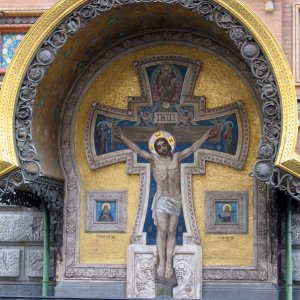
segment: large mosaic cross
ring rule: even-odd
[[[113,128],[121,128],[122,132],[142,149],[148,151],[148,143],[151,136],[157,131],[164,130],[172,134],[176,141],[176,152],[181,151],[191,145],[210,129],[213,129],[216,134],[202,145],[200,149],[181,162],[181,178],[182,210],[177,227],[176,240],[176,245],[195,244],[200,244],[193,206],[191,178],[193,174],[205,174],[205,162],[209,161],[239,169],[243,167],[247,154],[249,143],[249,131],[246,113],[242,102],[238,101],[229,105],[212,109],[206,109],[205,97],[193,96],[194,89],[201,63],[200,61],[178,56],[158,56],[148,58],[135,62],[135,66],[141,90],[141,97],[128,97],[128,109],[126,110],[95,104],[91,107],[86,128],[85,145],[88,162],[91,170],[122,161],[127,161],[127,173],[132,174],[140,174],[140,189],[137,216],[132,235],[131,242],[144,245],[156,245],[156,229],[151,216],[151,207],[156,188],[156,184],[150,170],[150,164],[133,152],[113,134]],[[144,294],[133,294],[142,298]]]

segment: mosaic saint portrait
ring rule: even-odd
[[[184,78],[187,68],[184,66],[165,63],[167,64],[160,64],[147,67],[146,70],[149,80],[153,103],[163,102],[174,103],[179,103]]]
[[[230,224],[237,224],[237,203],[234,201],[216,201],[215,206],[215,224],[225,224],[223,225]]]
[[[95,222],[100,223],[114,223],[117,221],[116,210],[116,201],[96,201],[96,211],[95,209],[96,214],[95,218],[96,218]]]

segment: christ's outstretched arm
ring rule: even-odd
[[[184,159],[198,150],[208,139],[215,136],[216,134],[215,130],[214,129],[210,129],[199,139],[194,142],[191,147],[185,149],[181,152],[178,155],[179,161],[183,160]]]
[[[130,150],[131,150],[145,159],[149,161],[153,161],[153,158],[151,154],[141,149],[133,142],[126,137],[122,132],[120,128],[113,128],[113,133],[116,138],[120,139],[123,143],[127,145]]]

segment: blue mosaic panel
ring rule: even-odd
[[[219,126],[220,128],[220,138],[218,141],[208,140],[201,148],[215,151],[232,155],[236,155],[239,141],[239,131],[237,117],[235,113],[228,115],[222,116],[209,120],[193,121],[192,118],[190,122],[187,114],[192,113],[193,117],[193,109],[190,105],[183,105],[179,106],[175,104],[171,104],[168,111],[176,112],[180,109],[180,115],[183,116],[178,123],[174,125],[174,129],[176,142],[176,151],[182,151],[186,148],[192,145],[193,141],[187,142],[181,137],[186,133],[184,132],[180,135],[181,139],[176,137],[176,132],[178,133],[185,128],[189,128],[191,131],[195,128],[199,127],[212,126],[210,127]],[[122,127],[126,128],[125,133],[130,127],[135,128],[152,128],[152,132],[157,131],[157,127],[152,123],[154,113],[160,110],[160,106],[157,105],[152,107],[148,106],[140,107],[137,113],[138,117],[138,121],[121,120],[99,114],[97,116],[94,129],[94,139],[95,151],[97,156],[116,151],[123,150],[128,148],[125,144],[113,139],[112,131],[111,129],[113,126],[122,128]],[[148,151],[148,140],[142,141],[132,140],[141,148]],[[187,120],[184,119],[185,116]]]
[[[201,149],[206,149],[231,155],[236,155],[239,139],[239,132],[238,121],[236,113],[232,113],[227,115],[218,116],[209,120],[194,121],[194,108],[190,105],[179,105],[175,102],[179,99],[174,91],[174,100],[168,107],[168,112],[178,113],[178,122],[173,125],[173,132],[176,142],[176,152],[181,152],[185,149],[191,146],[194,141],[187,136],[187,128],[192,132],[196,133],[197,128],[219,127],[219,138],[208,140],[201,146]],[[140,149],[148,152],[148,141],[147,134],[157,132],[157,127],[154,123],[154,116],[156,112],[163,111],[161,103],[158,103],[153,106],[143,106],[138,108],[137,113],[137,120],[118,119],[99,113],[97,116],[93,131],[94,133],[93,139],[94,139],[95,152],[97,156],[122,150],[129,148],[119,140],[114,139],[112,128],[115,127],[121,128],[125,134],[129,134],[131,129],[135,130],[131,138],[133,142],[137,144]],[[153,220],[151,207],[157,189],[155,178],[151,174],[149,200],[143,231],[146,232],[146,241],[147,245],[156,245],[156,227]],[[236,203],[230,202],[220,203],[216,220],[217,224],[237,224],[236,209]],[[182,210],[178,222],[176,234],[176,245],[182,245],[183,241],[183,233],[187,231]],[[181,86],[179,79],[184,76],[185,69],[178,68],[171,71],[179,78],[176,85],[176,92],[178,87]],[[194,154],[184,159],[181,163],[194,163]],[[137,163],[146,163],[148,162],[138,155]],[[150,67],[147,71],[149,77],[154,76],[152,70]],[[230,213],[230,217],[227,216],[227,209]],[[159,90],[156,86],[153,90]],[[156,78],[153,82],[157,82]]]
[[[109,223],[113,223],[117,222],[116,218],[117,212],[116,213],[117,208],[116,205],[116,201],[96,201],[96,220],[93,221],[96,223],[101,222]]]
[[[1,56],[1,67],[3,68],[7,68],[11,61],[17,47],[25,36],[25,33],[2,33],[1,36],[2,41]]]
[[[187,70],[186,66],[171,64],[161,64],[163,65],[148,66],[146,70],[149,82],[151,89],[152,99],[154,104],[161,103],[165,101],[172,103],[179,103],[182,90],[183,83]]]
[[[215,220],[215,224],[237,224],[237,202],[235,201],[223,201],[219,200],[221,201],[216,201],[215,206],[215,213],[216,211]]]

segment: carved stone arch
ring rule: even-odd
[[[260,93],[260,107],[263,117],[263,136],[258,155],[258,161],[254,169],[255,176],[264,181],[270,181],[273,173],[273,168],[278,152],[282,130],[282,121],[286,122],[286,118],[281,117],[281,109],[293,96],[292,89],[288,90],[274,71],[277,71],[274,60],[271,64],[265,53],[271,56],[270,51],[258,43],[260,36],[253,36],[250,30],[235,18],[235,12],[240,10],[245,12],[236,1],[232,1],[231,6],[220,1],[216,3],[209,1],[200,1],[196,3],[186,2],[179,2],[175,1],[159,1],[165,5],[176,4],[187,9],[212,22],[218,27],[224,29],[224,31],[234,43],[246,63],[250,68],[252,73],[256,78],[256,84]],[[21,170],[16,172],[20,174],[21,181],[25,182],[32,181],[43,174],[33,142],[31,134],[32,104],[35,99],[37,88],[57,54],[71,35],[83,29],[87,23],[103,12],[108,11],[116,7],[122,7],[124,3],[120,1],[105,2],[105,4],[100,1],[79,1],[68,10],[72,9],[70,15],[65,13],[63,17],[38,47],[36,54],[32,55],[29,66],[22,70],[25,77],[21,80],[15,114],[16,121],[15,126],[15,137]],[[13,84],[9,84],[5,81],[3,90],[4,100],[8,91],[12,88]],[[256,22],[259,29],[264,29],[261,23],[251,15],[250,10],[246,10],[247,14],[252,16],[251,21]],[[262,31],[263,41],[273,42]],[[293,144],[288,144],[286,153],[292,153]],[[6,185],[13,185],[10,177],[5,179]],[[279,50],[272,43],[272,48],[277,54]],[[144,1],[134,1],[135,5]],[[288,94],[279,94],[283,90]],[[292,134],[292,129],[289,129],[288,134]],[[278,81],[282,86],[280,91]],[[288,99],[282,102],[280,98]],[[6,97],[13,97],[13,93]],[[127,1],[126,6],[132,3]],[[68,1],[62,1],[64,5]],[[57,6],[53,10],[57,12]],[[290,110],[290,114],[296,113]],[[14,153],[10,149],[9,153]]]
[[[249,88],[255,79],[240,57],[230,50],[217,42],[202,36],[196,32],[186,32],[169,29],[155,32],[148,31],[122,40],[109,47],[87,66],[84,72],[76,79],[64,104],[60,135],[60,149],[67,186],[65,203],[66,207],[64,219],[66,220],[66,229],[65,242],[66,248],[65,259],[65,277],[71,279],[80,277],[85,267],[79,263],[79,245],[80,199],[81,176],[76,162],[75,155],[74,130],[78,112],[83,99],[90,86],[98,75],[109,65],[121,57],[142,48],[146,45],[151,46],[167,44],[179,44],[188,33],[189,40],[184,42],[185,45],[197,48],[215,55],[228,64],[248,82]],[[142,222],[142,212],[148,190],[150,170],[148,165],[137,164],[136,155],[129,151],[124,151],[122,156],[112,156],[101,163],[105,165],[114,162],[126,161],[127,173],[140,175],[140,186],[137,209],[137,215],[131,235],[131,242],[141,243],[143,238],[141,234]],[[246,270],[237,268],[231,270],[230,275],[226,275],[228,268],[214,269],[208,268],[204,270],[203,276],[206,280],[225,279],[235,280],[239,278],[266,281],[269,277],[268,265],[263,256],[258,253],[256,263],[259,265],[257,269]],[[122,280],[126,279],[126,265],[94,265],[89,267],[88,278]],[[195,215],[193,208],[192,186],[191,173],[185,180],[185,194],[187,194],[187,208],[189,212],[191,228],[188,239],[196,244],[201,243],[197,227]],[[256,184],[263,190],[255,198],[261,201],[261,207],[265,206],[265,185],[260,182]],[[258,246],[266,250],[266,239],[258,236],[257,240]],[[260,226],[266,227],[266,221],[260,220]],[[89,127],[86,126],[85,135],[87,141]],[[254,95],[258,94],[258,90],[253,90]],[[146,34],[150,41],[144,38]],[[239,70],[237,66],[242,66]]]
[[[111,10],[141,3],[149,3],[153,1],[112,1],[62,0],[41,18],[29,35],[16,55],[6,76],[3,88],[1,107],[9,107],[10,115],[2,111],[1,115],[5,125],[1,129],[9,133],[7,140],[3,139],[2,148],[8,152],[8,157],[0,156],[2,165],[6,172],[19,165],[20,169],[12,173],[3,180],[6,188],[13,189],[17,185],[31,183],[42,178],[43,172],[39,163],[39,155],[32,138],[32,116],[34,112],[31,106],[36,99],[37,88],[68,40],[77,33],[84,30],[87,24],[97,16],[101,16],[105,12]],[[259,150],[259,159],[255,169],[255,174],[259,179],[270,181],[273,174],[274,164],[291,160],[295,142],[285,143],[288,139],[292,142],[295,129],[287,120],[296,118],[296,110],[292,103],[295,99],[293,84],[288,66],[281,51],[267,30],[251,11],[237,0],[197,1],[157,1],[163,5],[172,4],[195,13],[195,18],[200,17],[210,20],[215,27],[222,28],[227,36],[236,45],[236,50],[250,69],[255,79],[260,101],[260,110],[263,117],[264,134]],[[68,215],[65,223],[67,235],[65,243],[66,250],[69,254],[65,263],[65,278],[77,278],[81,276],[111,280],[124,280],[126,276],[126,269],[124,265],[108,265],[101,268],[91,265],[88,272],[77,266],[76,251],[71,239],[79,240],[76,225],[78,214],[78,208],[71,201],[66,209]],[[204,279],[210,280],[229,279],[237,280],[244,279],[267,281],[268,277],[268,270],[264,255],[266,235],[260,235],[259,240],[258,258],[262,258],[258,263],[257,270],[232,270],[228,273],[227,269],[204,270]],[[69,197],[76,199],[77,182],[75,177],[69,176],[66,188]],[[62,136],[61,150],[66,154],[70,146],[70,142]],[[265,199],[265,185],[258,183],[259,191],[258,199]],[[70,107],[74,105],[74,99],[70,98],[66,105]],[[15,152],[13,139],[17,146],[17,156]],[[141,176],[141,184],[145,184],[144,180]],[[264,229],[266,224],[259,224]],[[287,144],[279,148],[281,138],[281,145]],[[68,122],[67,117],[63,122]],[[265,205],[259,201],[259,205]],[[42,187],[47,189],[48,185]]]
[[[123,2],[119,1],[112,1],[62,0],[39,20],[18,51],[5,78],[0,106],[6,109],[1,111],[2,125],[1,130],[5,132],[2,139],[1,164],[5,173],[18,166],[20,167],[1,180],[5,188],[0,190],[1,194],[12,190],[17,186],[33,183],[43,177],[44,172],[39,163],[39,155],[32,138],[32,128],[33,104],[36,99],[37,89],[68,39],[85,28],[95,17],[115,8],[152,2],[139,0]],[[171,0],[172,1],[157,1],[163,5],[174,5],[195,13],[195,18],[205,18],[217,27],[222,29],[250,69],[255,78],[257,89],[260,95],[260,110],[263,117],[263,137],[258,153],[259,158],[253,172],[259,179],[270,182],[274,173],[274,163],[290,162],[293,155],[294,145],[295,127],[288,123],[288,119],[296,119],[296,110],[292,103],[295,99],[294,90],[287,64],[282,53],[264,26],[251,11],[237,0],[228,1],[220,0],[214,2],[209,0],[196,2]],[[291,177],[282,177],[272,183],[277,186],[286,185],[294,186],[300,184]],[[71,191],[75,184],[71,179],[67,184],[67,189]],[[275,168],[275,175],[280,174]],[[70,147],[67,143],[62,147]],[[294,189],[288,188],[289,193]],[[9,114],[5,113],[8,107]],[[7,153],[3,156],[3,150]],[[291,168],[287,164],[286,169]],[[287,139],[292,142],[286,143]]]
[[[222,44],[198,32],[169,29],[150,31],[128,37],[110,46],[86,68],[85,72],[76,80],[65,103],[64,119],[70,115],[73,115],[72,123],[74,127],[78,110],[84,96],[85,92],[107,65],[111,64],[121,57],[138,50],[146,46],[149,47],[160,45],[183,45],[195,48],[217,57],[232,68],[247,84],[249,89],[253,95],[255,100],[258,98],[259,92],[255,87],[255,78],[247,67],[242,58]],[[139,194],[137,215],[131,238],[132,241],[142,241],[143,224],[144,220],[141,218],[145,203],[149,181],[149,170],[146,165],[144,167],[137,163],[136,155],[129,151],[120,157],[118,154],[105,157],[96,163],[91,163],[90,134],[90,126],[94,109],[92,106],[85,131],[85,147],[88,162],[93,169],[115,162],[127,161],[127,174],[140,174],[140,190]],[[189,175],[184,181],[187,201],[186,211],[188,211],[187,230],[187,239],[200,243],[200,239],[197,227],[193,205],[192,189],[191,182],[191,176]],[[74,147],[72,135],[68,136],[70,129],[70,122],[62,124],[60,131],[63,138],[60,142]],[[62,157],[66,157],[68,160],[73,158],[74,148],[71,152],[61,147]],[[65,168],[66,180],[74,177],[75,173],[70,170]],[[205,173],[205,161],[202,163],[200,173]],[[194,167],[194,174],[198,173],[198,169]],[[245,139],[245,145],[249,143],[249,139]],[[75,159],[72,164],[77,169]],[[113,112],[119,109],[112,108]],[[67,197],[72,201],[76,199]],[[79,174],[79,170],[76,170],[76,174]],[[106,53],[110,54],[108,59]],[[120,113],[125,112],[120,109]],[[258,100],[256,105],[259,106]],[[246,131],[250,130],[246,127]],[[67,142],[65,138],[69,138]]]

